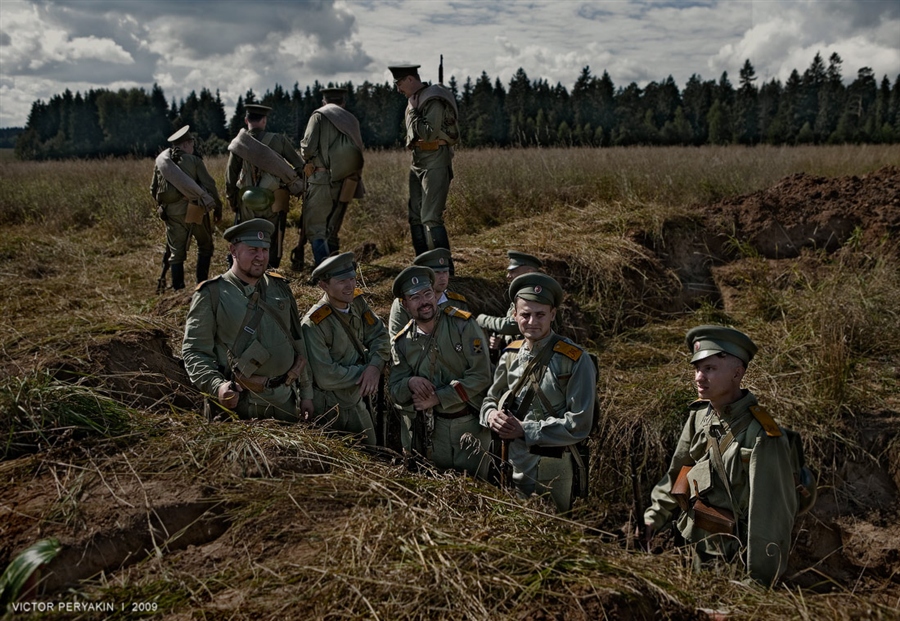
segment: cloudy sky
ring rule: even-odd
[[[900,0],[754,0],[609,0],[605,1],[535,0],[267,0],[0,0],[0,127],[24,125],[32,103],[66,90],[162,85],[169,101],[205,87],[220,91],[229,115],[238,96],[252,87],[259,95],[277,83],[287,88],[331,81],[389,81],[387,65],[401,60],[421,63],[423,79],[436,80],[439,54],[444,54],[445,78],[476,78],[484,71],[506,83],[520,66],[532,80],[541,77],[570,88],[585,65],[598,75],[607,70],[616,86],[662,80],[671,74],[681,89],[692,72],[711,80],[726,70],[736,84],[739,67],[749,57],[762,81],[775,77],[784,80],[795,67],[802,73],[818,50],[826,61],[833,51],[842,56],[844,78],[850,81],[861,66],[871,67],[879,80],[886,74],[893,84],[900,72]]]

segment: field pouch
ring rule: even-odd
[[[339,198],[339,202],[344,203],[350,202],[355,196],[359,181],[358,176],[354,175],[347,177],[342,181]]]
[[[730,510],[708,505],[699,498],[694,502],[693,509],[693,521],[696,526],[712,534],[734,534],[735,530],[735,524],[734,515]]]
[[[272,213],[286,212],[289,211],[290,192],[285,188],[278,187],[273,191],[274,197],[274,201],[272,205]]]
[[[678,504],[682,511],[687,512],[690,507],[690,490],[687,477],[693,467],[683,465],[672,487],[671,494]]]
[[[206,211],[202,206],[192,202],[188,203],[185,221],[188,224],[202,224]]]
[[[249,377],[255,374],[256,372],[271,356],[270,352],[258,341],[254,340],[243,353],[234,365],[234,370],[244,376]]]

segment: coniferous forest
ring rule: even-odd
[[[886,74],[879,80],[868,66],[859,69],[854,79],[845,82],[841,57],[833,52],[826,63],[818,53],[803,73],[795,69],[784,84],[776,78],[760,84],[750,60],[746,60],[734,84],[727,73],[709,81],[694,73],[681,90],[672,77],[640,87],[635,83],[616,87],[606,71],[597,77],[585,66],[570,91],[560,83],[552,85],[545,79],[531,79],[521,67],[506,86],[484,73],[461,84],[453,76],[447,84],[459,101],[464,146],[589,146],[668,145],[897,143],[900,139],[900,74],[891,82]],[[186,123],[199,138],[203,153],[225,153],[229,139],[243,126],[244,104],[259,103],[273,107],[267,129],[284,133],[298,145],[311,112],[321,105],[320,82],[301,89],[296,83],[290,91],[279,85],[261,95],[249,91],[239,98],[230,118],[219,94],[204,88],[180,101],[168,101],[161,87],[113,91],[102,89],[55,95],[48,102],[34,101],[25,129],[16,139],[15,152],[20,159],[156,155],[171,132]],[[390,148],[401,144],[406,101],[389,82],[375,85],[367,81],[357,86],[349,82],[333,85],[348,88],[348,108],[360,121],[363,139],[368,148]]]

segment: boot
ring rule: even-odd
[[[315,266],[317,266],[330,255],[327,241],[324,239],[313,239],[311,243],[314,259]]]
[[[427,234],[424,225],[419,224],[417,225],[410,225],[410,228],[415,257],[429,250]]]
[[[196,278],[198,284],[203,282],[209,278],[209,272],[211,261],[211,256],[198,256],[196,268]]]
[[[450,250],[449,238],[445,227],[441,225],[439,226],[430,227],[429,231],[434,248],[444,248]],[[449,272],[451,277],[454,276],[455,271],[452,257],[451,255],[449,266]]]
[[[171,264],[170,268],[172,280],[172,286],[173,290],[180,290],[185,288],[184,275],[184,267],[183,263],[178,263],[176,264]]]

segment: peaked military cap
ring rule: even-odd
[[[399,81],[404,78],[411,75],[416,76],[418,75],[418,70],[421,65],[415,64],[396,64],[398,65],[389,66],[388,68],[391,72],[395,80]]]
[[[356,267],[355,256],[353,252],[346,252],[328,258],[322,261],[312,272],[312,277],[313,281],[328,280],[331,278],[345,278],[356,272]]]
[[[191,140],[190,129],[190,125],[185,125],[167,138],[168,143],[177,144],[187,140]]]
[[[227,229],[224,233],[224,237],[230,244],[244,243],[252,247],[265,248],[269,248],[271,243],[271,237],[274,232],[275,227],[272,223],[265,219],[259,218],[255,218],[243,222]]]
[[[322,88],[320,91],[323,97],[328,100],[345,100],[347,93],[347,89],[334,87],[330,87],[328,88]]]
[[[692,355],[691,361],[692,363],[723,352],[737,357],[743,361],[745,365],[749,363],[758,351],[756,344],[745,334],[735,329],[727,327],[714,325],[702,325],[689,330],[686,336],[686,344]]]
[[[426,288],[433,286],[435,279],[435,273],[431,268],[421,265],[414,265],[404,269],[395,279],[393,283],[392,290],[394,297],[401,298],[404,296],[410,296]]]
[[[536,269],[540,269],[544,266],[542,260],[530,254],[522,252],[509,250],[507,253],[509,260],[509,265],[506,270],[510,271],[525,266],[532,267]]]
[[[430,268],[436,272],[441,271],[449,271],[450,267],[451,254],[449,249],[443,248],[436,248],[420,254],[414,260],[414,265],[419,266],[425,266]]]
[[[559,306],[563,297],[563,290],[557,281],[548,275],[538,272],[533,272],[518,276],[511,283],[509,289],[509,297],[514,301],[518,298],[537,302],[555,307]]]
[[[262,116],[267,116],[269,112],[273,109],[270,107],[258,104],[245,104],[245,114],[254,114]]]

